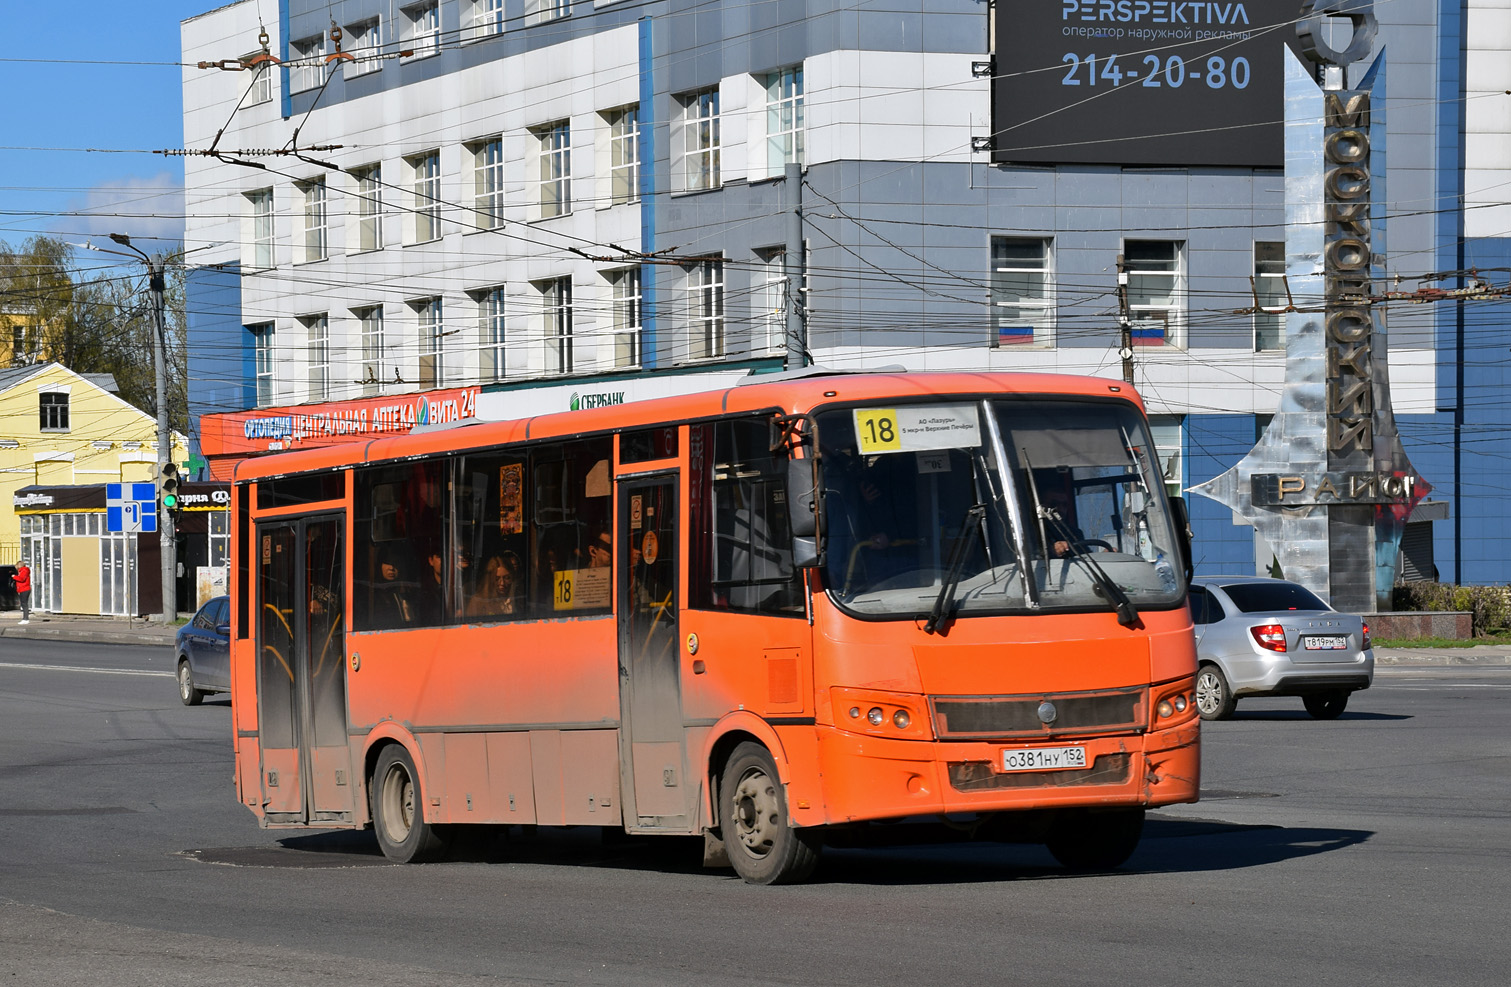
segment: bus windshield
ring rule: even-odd
[[[953,617],[1019,611],[1096,610],[1174,606],[1183,602],[1181,559],[1168,510],[1159,463],[1144,420],[1133,407],[1119,402],[1008,399],[847,408],[816,415],[823,494],[825,586],[841,606],[856,615],[889,618],[925,618],[947,597]]]

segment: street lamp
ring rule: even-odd
[[[134,245],[127,234],[112,233],[108,236],[113,242],[128,249],[147,266],[151,291],[157,414],[157,438],[160,466],[173,463],[172,437],[168,419],[165,341],[164,337],[165,283],[164,263],[161,257],[151,257]],[[176,595],[177,557],[173,514],[164,504],[159,521],[162,592],[162,622],[174,623],[178,616]],[[131,255],[87,245],[91,249],[127,256]]]

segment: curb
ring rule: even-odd
[[[154,647],[172,647],[174,636],[163,637],[152,632],[132,633],[117,631],[98,631],[72,628],[20,627],[0,627],[0,639],[50,641],[76,643]]]
[[[1442,667],[1473,668],[1477,667],[1492,668],[1511,666],[1511,654],[1448,654],[1440,652],[1430,652],[1417,655],[1376,655],[1376,667]]]

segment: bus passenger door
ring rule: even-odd
[[[621,718],[621,787],[628,800],[624,817],[627,828],[640,831],[687,828],[689,799],[679,675],[679,641],[678,579],[679,537],[676,514],[677,476],[620,483],[618,503],[618,544],[615,561],[617,571]]]
[[[347,725],[345,654],[345,515],[335,514],[293,521],[258,524],[256,544],[258,617],[256,621],[259,728],[263,761],[261,779],[264,808],[268,823],[351,822],[354,818]]]

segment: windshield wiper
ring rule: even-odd
[[[1047,579],[1050,545],[1044,522],[1048,520],[1050,529],[1067,545],[1067,557],[1079,563],[1091,574],[1094,592],[1113,605],[1120,625],[1134,627],[1139,619],[1138,611],[1128,596],[1089,555],[1078,548],[1078,540],[1063,519],[1058,510],[1043,504],[1033,474],[1033,465],[1029,459],[1027,449],[1023,448],[1021,452],[1026,470],[1036,515],[1040,523],[1040,536]]]
[[[1038,505],[1038,512],[1041,519],[1048,521],[1055,533],[1067,546],[1067,557],[1085,567],[1092,577],[1095,592],[1114,606],[1120,625],[1134,627],[1139,619],[1138,610],[1125,591],[1112,580],[1091,554],[1080,549],[1072,531],[1055,508]]]
[[[949,561],[947,574],[924,628],[926,633],[934,633],[952,606],[966,557],[980,535],[986,509],[983,504],[977,503],[966,510],[960,534],[956,541]]]

